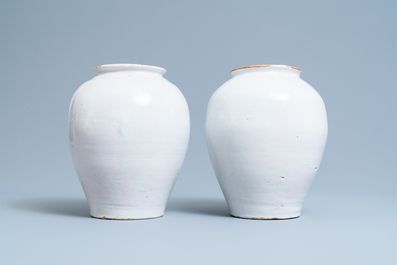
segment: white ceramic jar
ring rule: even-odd
[[[302,204],[320,164],[325,146],[327,135],[327,122],[326,111],[322,98],[312,87],[300,78],[300,68],[283,65],[254,65],[232,69],[232,78],[218,89],[211,98],[207,109],[206,126],[207,143],[213,167],[225,197],[232,216],[253,219],[281,219],[294,218],[300,215]]]
[[[98,75],[81,86],[72,98],[69,117],[69,136],[71,153],[75,167],[89,204],[91,216],[106,219],[142,219],[159,217],[163,215],[169,197],[185,157],[190,133],[190,120],[188,106],[184,97],[177,87],[162,77],[166,69],[154,66],[134,64],[109,64],[96,67]]]

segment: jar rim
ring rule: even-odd
[[[158,73],[162,75],[167,71],[165,69],[161,67],[143,64],[134,64],[123,63],[119,64],[106,64],[100,65],[95,67],[96,72],[101,73],[111,72],[118,71],[126,71],[130,70],[145,71],[157,73]]]
[[[244,66],[232,69],[231,72],[238,70],[250,68],[255,68],[270,67],[287,68],[294,69],[300,71],[301,71],[301,69],[296,67],[287,65],[273,64],[263,64],[261,65],[254,65]]]

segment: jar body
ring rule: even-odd
[[[179,89],[163,78],[161,74],[148,71],[145,67],[136,69],[130,65],[125,70],[104,72],[81,86],[74,95],[70,106],[69,123],[69,136],[71,153],[75,167],[90,207],[91,216],[98,218],[113,219],[141,219],[158,217],[163,216],[167,201],[182,165],[188,145],[190,129],[189,113],[186,101]]]
[[[206,126],[207,143],[214,170],[227,202],[231,215],[242,218],[263,219],[282,219],[298,217],[301,211],[302,204],[320,164],[327,137],[327,120],[325,106],[319,94],[309,85],[299,77],[300,71],[282,66],[275,66],[258,69],[246,69],[238,70],[234,77],[219,88],[211,98],[207,109]]]

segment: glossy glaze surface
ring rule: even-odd
[[[327,138],[327,122],[326,111],[323,101],[318,93],[309,85],[300,78],[300,69],[282,65],[265,65],[239,68],[231,72],[233,77],[219,88],[212,96],[207,109],[206,128],[207,144],[213,167],[229,207],[231,214],[237,217],[257,219],[285,219],[299,216],[305,196],[320,165]]]
[[[69,120],[69,133],[70,147],[75,167],[90,207],[91,215],[96,218],[115,219],[141,219],[158,217],[163,215],[169,197],[183,162],[188,144],[190,129],[189,113],[186,101],[179,89],[161,76],[166,72],[163,68],[153,66],[129,64],[100,65],[96,69],[99,75],[85,83],[77,90],[71,102]]]

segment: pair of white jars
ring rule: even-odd
[[[97,67],[98,76],[83,84],[72,98],[69,117],[69,135],[72,158],[90,208],[91,216],[106,219],[142,219],[159,217],[163,215],[169,197],[184,160],[189,140],[190,126],[188,104],[179,89],[162,77],[165,69],[155,66],[132,64],[110,64]],[[327,121],[324,103],[316,91],[299,77],[299,68],[281,65],[258,65],[233,69],[233,77],[216,91],[209,102],[205,127],[209,152],[214,169],[232,216],[255,219],[282,219],[298,217],[306,194],[319,166],[327,137]]]

